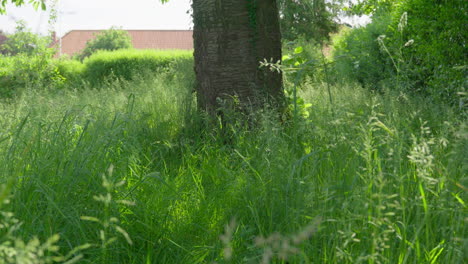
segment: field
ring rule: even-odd
[[[64,11],[70,7],[57,1],[33,0],[1,0],[0,13],[17,22],[14,34],[2,22],[0,37],[0,264],[112,264],[219,264],[228,263],[323,264],[468,264],[467,196],[468,186],[468,118],[467,16],[467,1],[401,0],[308,0],[248,1],[243,6],[234,1],[192,1],[186,19],[193,19],[194,50],[139,50],[127,31],[114,27],[97,33],[79,53],[68,54],[57,37],[64,14],[85,13],[86,9]],[[9,5],[28,5],[49,11],[48,36],[28,28]],[[354,18],[366,14],[371,20],[359,27]],[[169,39],[175,43],[183,40],[175,35]],[[280,104],[266,104],[274,96]],[[144,8],[141,2],[131,7]],[[87,15],[86,24],[94,24]]]
[[[0,102],[0,175],[3,188],[1,194],[1,257],[9,263],[45,263],[73,261],[80,263],[462,263],[467,259],[466,223],[468,135],[466,120],[461,109],[432,99],[394,91],[374,92],[354,84],[334,83],[330,88],[332,103],[325,83],[309,81],[303,84],[299,94],[310,106],[301,117],[280,121],[271,110],[265,109],[259,116],[253,129],[240,122],[233,122],[225,128],[222,122],[210,121],[196,110],[193,89],[194,78],[189,64],[184,70],[164,71],[134,79],[108,82],[98,88],[84,87],[77,89],[26,89],[17,99]]]

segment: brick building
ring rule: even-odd
[[[178,49],[189,50],[193,49],[193,30],[126,30],[131,37],[134,49]],[[64,35],[61,39],[57,39],[55,43],[58,45],[60,54],[66,54],[72,56],[82,51],[85,47],[87,42],[95,37],[102,30],[72,30]],[[61,44],[61,50],[60,47],[60,42]]]

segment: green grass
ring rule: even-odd
[[[10,202],[0,209],[5,212],[10,211],[23,223],[15,232],[8,234],[2,228],[3,241],[29,241],[36,236],[43,242],[55,234],[60,234],[58,254],[64,255],[77,246],[86,245],[79,263],[286,263],[281,257],[293,263],[463,263],[466,258],[466,238],[467,134],[465,117],[456,110],[429,100],[397,94],[373,94],[356,86],[332,87],[333,105],[329,104],[326,88],[319,84],[306,84],[300,96],[312,104],[309,117],[296,124],[280,123],[267,110],[262,114],[255,129],[248,130],[240,123],[222,129],[208,123],[196,112],[192,92],[192,76],[161,74],[153,78],[115,82],[99,89],[48,91],[27,90],[18,100],[0,104],[0,180],[10,184]],[[21,245],[12,243],[9,247],[21,252]]]

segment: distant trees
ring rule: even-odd
[[[297,0],[293,1],[289,0],[277,0],[279,7],[280,17],[280,21],[283,39],[291,41],[300,38],[307,40],[312,40],[317,42],[321,42],[329,39],[330,33],[338,30],[337,16],[341,10],[341,3],[345,0]]]
[[[95,38],[87,42],[85,49],[81,53],[78,57],[82,60],[87,57],[88,57],[94,53],[99,50],[106,50],[111,51],[113,50],[133,48],[131,37],[127,31],[114,28],[111,29],[103,31],[97,34]]]
[[[7,55],[12,56],[20,54],[31,55],[35,54],[42,51],[46,51],[50,42],[49,38],[41,36],[32,32],[26,25],[25,21],[18,21],[17,24],[15,33],[8,35],[7,34],[7,38],[0,47],[0,52]]]

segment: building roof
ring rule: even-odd
[[[193,49],[193,30],[125,30],[130,34],[134,48],[139,49],[180,49],[189,50]],[[78,53],[85,48],[87,42],[95,37],[101,30],[72,30],[66,34],[61,38],[62,44],[61,53],[71,55]]]

